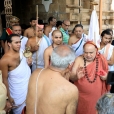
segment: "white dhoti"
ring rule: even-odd
[[[28,88],[28,84],[31,73],[31,71],[27,63],[26,59],[22,54],[21,52],[22,57],[21,61],[18,67],[17,67],[13,70],[8,73],[8,81],[10,93],[10,95],[14,100],[16,106],[20,106],[14,109],[13,110],[14,114],[21,114],[21,113],[23,109],[26,104],[25,104]]]
[[[83,54],[83,45],[85,44],[85,40],[83,36],[79,41],[72,45],[73,50],[75,51],[76,57],[77,57]]]
[[[43,55],[46,48],[51,45],[50,40],[48,38],[44,37],[42,37],[41,42],[40,42],[38,51],[33,53],[32,60],[33,58],[32,71],[32,72],[37,68],[44,68],[44,59]]]

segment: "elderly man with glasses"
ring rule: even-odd
[[[68,20],[64,20],[62,24],[62,28],[61,26],[60,31],[62,32],[63,36],[63,43],[68,44],[69,36],[68,29],[70,25],[70,21]]]

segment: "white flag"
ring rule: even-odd
[[[112,0],[111,6],[111,10],[113,10],[114,12],[114,0]]]
[[[88,36],[88,40],[92,41],[96,44],[99,49],[100,47],[100,41],[101,41],[99,33],[99,26],[98,19],[97,15],[96,10],[93,10],[91,16],[89,29]]]

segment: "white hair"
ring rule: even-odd
[[[114,94],[112,93],[107,93],[103,95],[98,101],[96,105],[96,108],[98,112],[98,114],[114,114]]]
[[[55,48],[54,47],[51,57],[51,66],[61,69],[63,69],[67,68],[69,64],[73,63],[75,59],[75,52],[74,51],[70,46],[66,45],[61,45],[63,46],[59,46]],[[65,49],[61,47],[65,47],[67,49],[63,50]]]

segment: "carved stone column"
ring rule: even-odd
[[[11,15],[12,17],[12,0],[4,0],[4,4],[6,17],[6,27],[9,27],[10,25],[10,20],[9,22]]]

